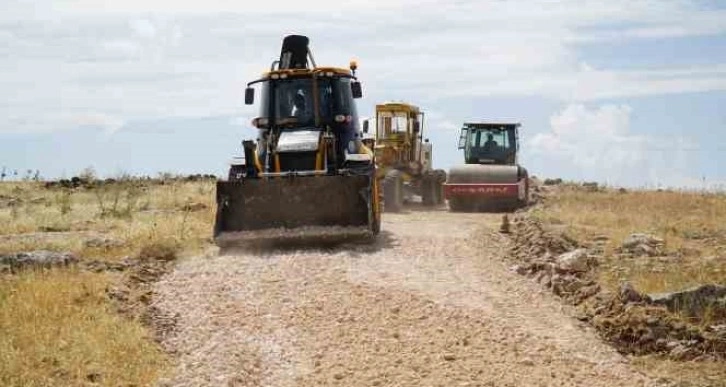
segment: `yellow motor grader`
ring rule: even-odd
[[[444,200],[443,184],[446,179],[446,171],[432,168],[432,144],[423,137],[424,125],[424,112],[416,105],[400,102],[376,104],[375,131],[373,138],[377,167],[377,177],[382,181],[383,207],[385,212],[398,212],[407,204],[415,201],[417,195],[424,206],[434,206],[443,204]],[[369,120],[363,122],[363,131],[366,135],[369,130]]]
[[[251,121],[259,132],[257,141],[247,140],[242,142],[244,157],[231,164],[227,181],[218,181],[216,186],[217,210],[214,231],[215,242],[223,247],[272,235],[277,238],[317,235],[357,234],[376,235],[380,229],[380,205],[374,152],[360,141],[360,126],[354,100],[362,96],[361,86],[355,74],[357,63],[351,62],[350,69],[317,66],[308,47],[309,38],[299,35],[290,35],[283,39],[280,57],[260,79],[249,83],[245,92],[245,104],[254,104],[255,89],[251,85],[259,84],[261,88],[259,116]]]

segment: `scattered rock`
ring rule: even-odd
[[[590,258],[586,249],[581,248],[560,255],[557,259],[557,267],[560,271],[569,273],[578,272],[586,272],[594,265],[595,261]]]
[[[591,240],[594,242],[608,242],[610,239],[610,237],[606,235],[597,235]]]
[[[661,254],[665,242],[661,239],[652,235],[640,233],[635,233],[626,238],[623,242],[620,249],[621,252],[628,253],[637,256],[655,256]]]
[[[126,270],[129,266],[129,264],[125,262],[111,262],[99,260],[92,260],[83,263],[84,269],[90,271],[94,272],[115,271],[117,272]]]
[[[720,324],[716,325],[708,326],[707,331],[709,333],[724,340],[726,340],[726,324]]]
[[[126,244],[122,241],[107,237],[95,237],[88,240],[84,243],[86,247],[97,248],[115,248],[122,247]]]
[[[595,258],[596,248],[578,248],[578,242],[559,234],[554,228],[543,226],[539,220],[520,215],[514,219],[511,236],[513,241],[509,256],[517,263],[514,269],[517,273],[533,277],[537,282],[550,289],[564,301],[577,307],[576,318],[590,324],[621,353],[634,355],[659,354],[674,360],[723,359],[726,355],[726,327],[714,326],[703,328],[690,322],[667,308],[666,299],[678,299],[679,295],[673,294],[668,297],[652,296],[664,300],[654,302],[649,295],[641,294],[630,283],[625,283],[614,293],[599,286],[594,268],[598,262]],[[660,257],[664,243],[661,239],[645,234],[633,234],[623,244],[620,250],[631,256],[638,252]],[[707,294],[712,301],[709,312],[724,310],[723,319],[721,315],[716,315],[716,321],[726,321],[726,291],[713,285],[700,291],[693,290],[702,297]],[[596,237],[597,241],[608,242],[606,237]]]
[[[645,296],[640,293],[629,283],[625,283],[620,286],[619,292],[619,296],[620,300],[623,304],[647,302],[649,300],[648,296]]]
[[[7,255],[0,256],[0,267],[5,267],[5,271],[14,273],[27,268],[41,268],[64,267],[78,262],[78,258],[70,252],[56,252],[44,250],[36,250],[38,251],[23,252]]]
[[[575,304],[579,304],[586,299],[594,296],[600,292],[601,288],[599,284],[595,283],[588,286],[585,286],[579,289],[576,295]]]
[[[87,380],[92,383],[98,383],[102,381],[102,376],[100,373],[96,372],[94,372],[87,374],[86,377]]]
[[[711,312],[718,312],[720,308],[723,313],[724,301],[726,297],[726,286],[713,284],[706,284],[675,292],[657,294],[649,295],[653,303],[667,307],[670,311],[677,312],[682,312],[692,316],[701,316],[708,309],[716,309]]]
[[[456,356],[454,354],[450,353],[447,353],[443,355],[443,359],[447,361],[452,361],[456,360]]]
[[[698,356],[698,352],[695,348],[679,343],[673,348],[671,350],[669,354],[672,359],[677,360],[690,360]]]
[[[577,292],[578,290],[587,285],[586,282],[574,276],[570,275],[563,275],[555,274],[551,279],[551,287],[554,293],[559,296],[566,296],[571,295]]]

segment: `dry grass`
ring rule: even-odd
[[[137,183],[128,182],[92,190],[44,189],[41,183],[4,183],[0,185],[0,254],[39,248],[60,251],[71,251],[82,257],[115,259],[134,254],[143,246],[161,238],[174,238],[187,250],[198,250],[210,241],[214,213],[213,181],[191,182],[177,181],[162,185],[149,184],[140,187]],[[84,244],[96,234],[120,242],[119,246],[99,247],[89,247]],[[37,234],[48,230],[66,233],[54,238],[53,233]]]
[[[43,273],[33,272],[0,278],[0,386],[41,386],[84,385],[96,380],[102,385],[151,385],[165,366],[165,356],[138,322],[120,316],[112,309],[104,292],[106,285],[113,279],[110,274],[94,274],[71,270],[59,269]],[[211,240],[214,205],[214,181],[207,180],[195,182],[171,181],[162,185],[148,182],[125,181],[98,189],[46,189],[41,182],[0,183],[0,254],[41,249],[73,252],[83,259],[118,260],[126,256],[146,255],[193,254],[204,248]],[[106,245],[87,245],[93,239],[112,241]],[[156,247],[157,251],[151,251],[149,246]]]
[[[561,187],[553,200],[549,200],[547,204],[534,214],[550,224],[563,225],[571,235],[581,241],[588,241],[598,236],[607,236],[610,240],[604,245],[605,256],[609,257],[602,271],[602,282],[613,287],[624,281],[630,281],[639,289],[647,293],[671,291],[702,283],[726,283],[726,195],[679,192],[636,191],[632,192],[605,191],[591,192],[582,189]],[[654,258],[619,258],[615,251],[626,237],[633,233],[650,233],[665,240],[666,257]]]
[[[648,293],[672,291],[704,283],[726,283],[726,195],[659,191],[638,191],[620,192],[612,190],[589,191],[578,187],[559,186],[549,200],[532,214],[550,225],[564,228],[565,232],[578,241],[587,243],[599,236],[605,236],[609,238],[603,247],[605,256],[599,272],[601,283],[614,290],[622,281],[630,281],[638,290]],[[657,357],[634,357],[634,366],[653,377],[660,377],[675,381],[677,386],[726,386],[726,368],[722,362],[680,362],[667,360]],[[616,250],[631,233],[648,233],[664,239],[666,257],[647,257],[627,258],[618,255]],[[713,322],[707,314],[694,322],[708,325]]]
[[[684,362],[660,359],[656,357],[645,356],[633,359],[633,364],[651,377],[677,381],[676,387],[700,387],[704,386],[713,387],[726,387],[726,368],[722,362]]]
[[[17,276],[5,278],[0,282],[0,386],[38,386],[83,385],[95,380],[104,385],[151,385],[164,365],[165,359],[160,350],[150,341],[144,328],[138,324],[116,315],[110,310],[104,292],[109,280],[106,275],[86,273],[69,270],[58,270],[46,272],[30,272]]]

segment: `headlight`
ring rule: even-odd
[[[349,153],[353,154],[357,153],[358,147],[358,146],[355,140],[351,140],[350,142],[349,140],[348,146],[347,148]]]

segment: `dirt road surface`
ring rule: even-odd
[[[442,210],[385,216],[382,235],[374,246],[350,244],[334,248],[244,252],[226,256],[197,257],[183,261],[155,286],[155,305],[163,314],[178,315],[177,328],[164,340],[164,345],[176,354],[178,362],[171,376],[160,384],[174,386],[645,386],[657,385],[632,369],[625,360],[572,317],[564,306],[534,283],[510,271],[503,257],[509,241],[497,232],[501,216],[484,214],[453,214]]]

